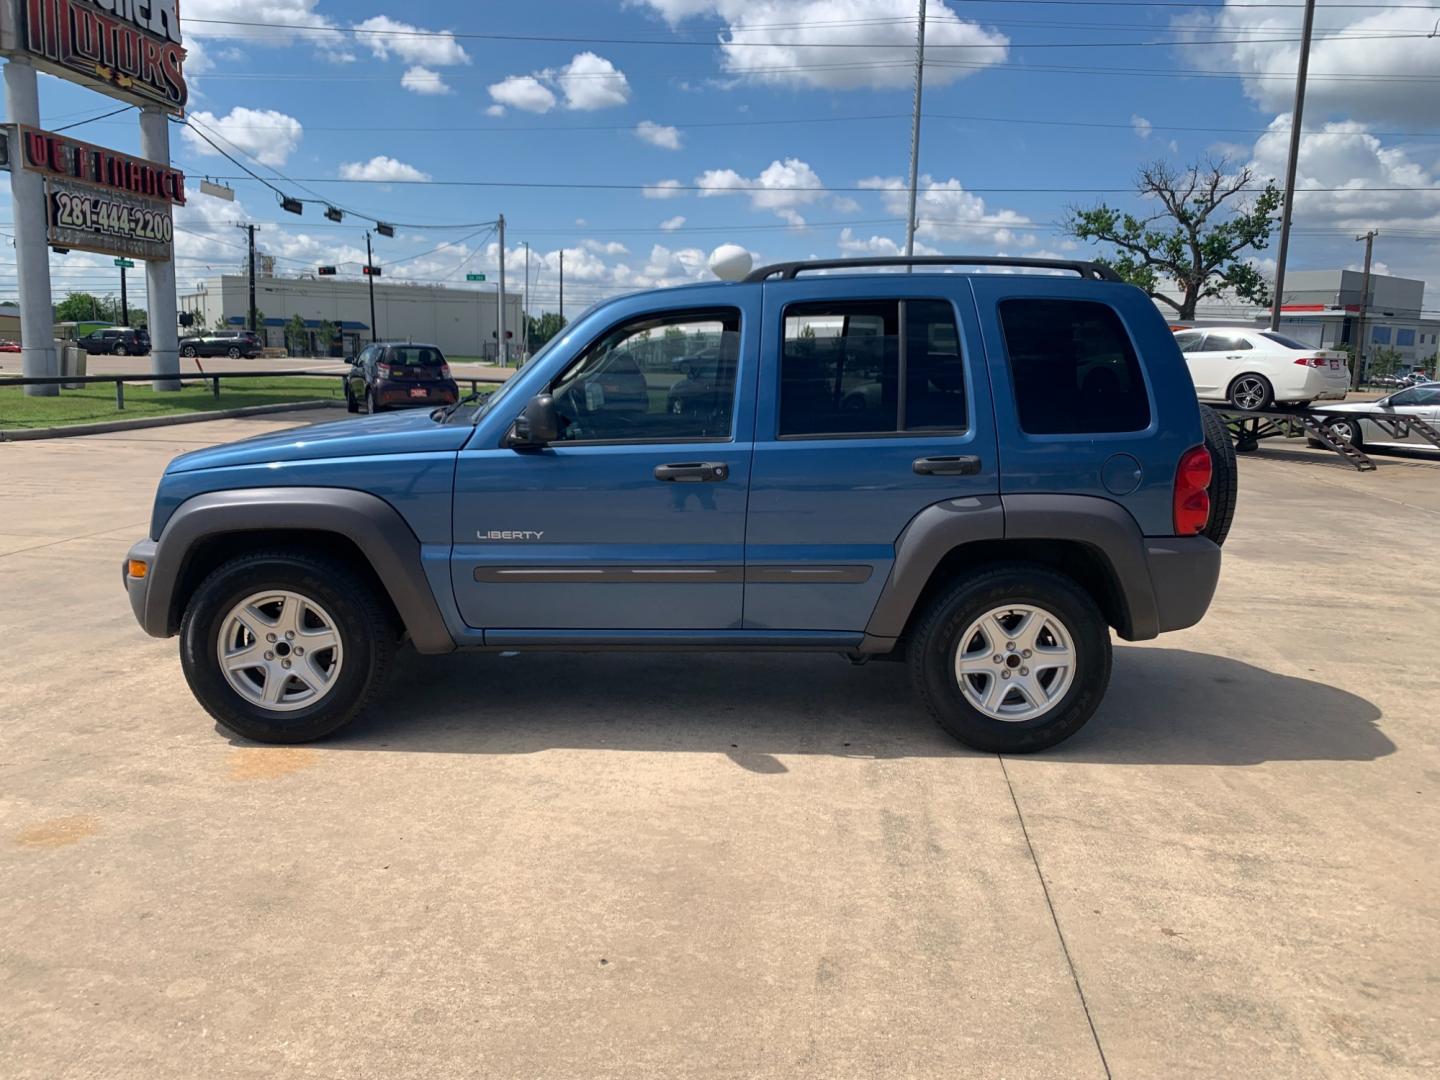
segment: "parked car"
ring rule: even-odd
[[[1182,330],[1174,337],[1184,356],[1200,401],[1225,403],[1239,410],[1264,410],[1275,404],[1301,406],[1315,400],[1344,400],[1351,384],[1347,353],[1340,351],[1318,349],[1278,333],[1247,327],[1205,327]]]
[[[0,340],[0,353],[20,353],[23,351],[20,343],[9,340]]]
[[[684,373],[681,378],[672,384],[667,393],[667,407],[673,415],[691,415],[728,406],[729,388],[733,385],[735,357],[732,351],[718,347],[712,347],[692,356],[685,357],[675,361],[673,366]]]
[[[1408,417],[1418,419],[1432,427],[1440,427],[1440,383],[1430,383],[1406,388],[1375,402],[1357,402],[1323,407],[1324,414],[1335,417],[1326,422],[1327,429],[1334,435],[1358,448],[1366,446],[1396,446],[1434,450],[1435,444],[1412,428],[1392,423],[1382,423],[1362,416],[1345,414],[1378,413],[1401,420]]]
[[[113,355],[120,356],[149,354],[151,344],[147,329],[126,327],[108,327],[94,330],[90,333],[78,339],[76,343],[84,349],[87,354]]]
[[[409,343],[379,343],[366,347],[355,359],[345,385],[346,402],[349,412],[357,412],[363,402],[368,412],[375,413],[394,407],[450,405],[459,400],[458,387],[441,350],[433,345]]]
[[[1236,499],[1234,449],[1217,414],[1201,406],[1165,323],[1148,297],[1099,264],[986,257],[860,260],[765,266],[745,279],[628,295],[595,305],[484,402],[325,424],[189,453],[171,461],[159,485],[148,537],[131,547],[122,575],[135,616],[152,636],[179,636],[183,671],[201,704],[227,729],[254,740],[294,744],[336,732],[377,694],[401,639],[423,653],[514,650],[686,649],[713,656],[728,650],[818,650],[908,662],[919,698],[954,737],[981,750],[1018,754],[1055,745],[1085,724],[1102,700],[1111,674],[1111,632],[1138,641],[1196,624],[1210,604]],[[736,362],[710,376],[716,407],[676,413],[664,391],[638,395],[636,355],[677,336],[727,349]],[[412,384],[395,373],[440,360],[433,346],[371,345],[361,366],[391,369],[378,385],[408,401]],[[850,356],[880,363],[883,392],[857,410],[844,407]],[[1063,274],[923,272],[953,264],[1043,266]],[[845,272],[908,264],[911,275]],[[574,694],[576,689],[535,685],[532,694]]]
[[[1367,382],[1371,387],[1390,388],[1401,388],[1408,384],[1401,376],[1387,374],[1371,376]]]
[[[261,355],[263,345],[257,334],[247,330],[223,330],[205,334],[184,337],[179,341],[180,354],[186,358],[223,356],[233,359],[254,359]]]

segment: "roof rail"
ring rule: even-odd
[[[777,276],[782,280],[792,280],[802,272],[822,270],[896,266],[920,267],[961,266],[1001,266],[1072,271],[1085,279],[1116,282],[1124,280],[1111,268],[1103,264],[1089,261],[998,256],[895,256],[824,260],[813,260],[778,263],[756,268],[743,279],[747,282],[762,282]]]

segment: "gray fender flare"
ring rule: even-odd
[[[445,653],[456,648],[423,571],[420,542],[398,511],[375,495],[355,490],[309,487],[244,488],[198,495],[178,506],[157,539],[141,611],[137,612],[146,631],[155,636],[171,636],[176,632],[175,593],[197,544],[216,535],[257,530],[288,530],[336,533],[353,542],[367,560],[388,595],[419,653]]]

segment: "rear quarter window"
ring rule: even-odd
[[[1015,298],[1001,301],[998,307],[1020,424],[1025,433],[1041,435],[1129,432],[1142,430],[1150,425],[1150,405],[1141,367],[1121,319],[1112,307],[1099,302],[1063,299]]]

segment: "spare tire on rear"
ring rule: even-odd
[[[1235,449],[1229,433],[1219,415],[1210,406],[1199,406],[1205,443],[1212,459],[1212,479],[1208,490],[1210,499],[1210,518],[1202,534],[1218,545],[1223,545],[1232,525],[1238,494],[1238,470]]]

